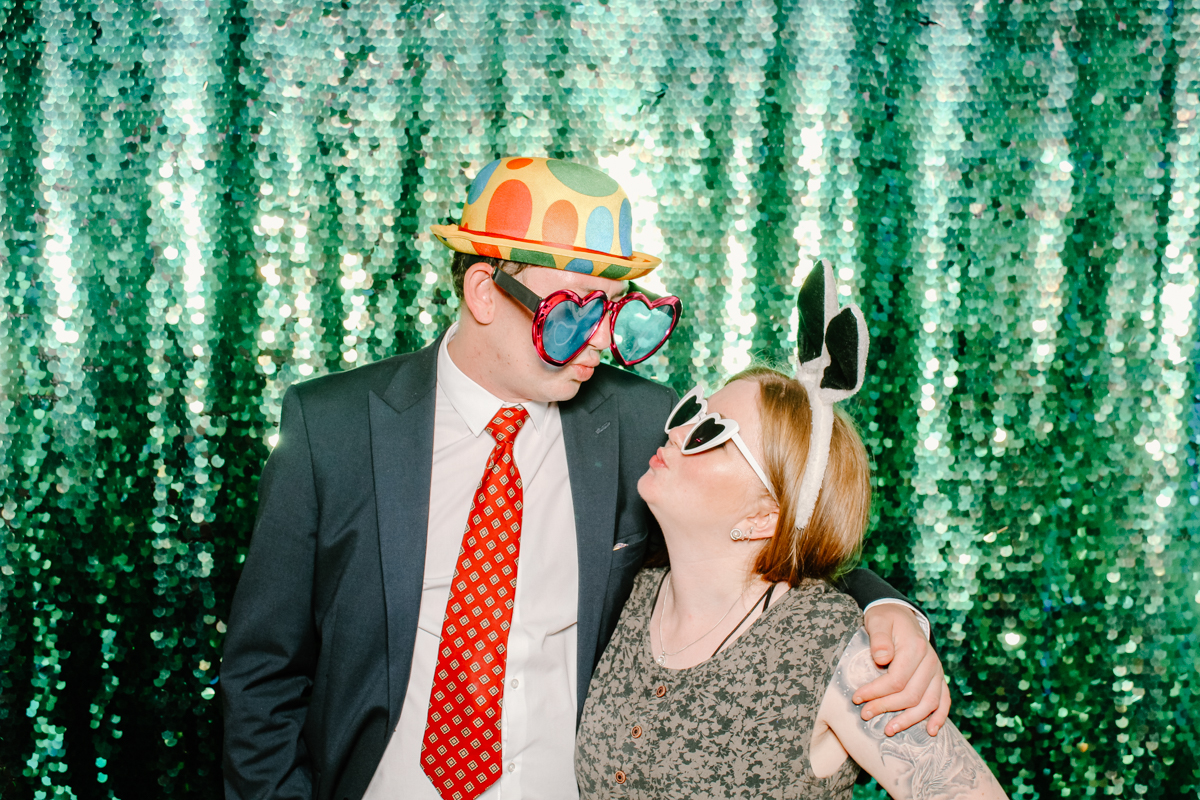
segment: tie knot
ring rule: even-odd
[[[519,407],[501,408],[485,429],[498,443],[511,442],[515,440],[516,436],[528,419],[528,412],[523,408]]]

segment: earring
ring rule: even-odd
[[[739,529],[735,529],[731,531],[730,536],[731,540],[736,541],[740,541],[746,538],[746,534],[745,534]]]

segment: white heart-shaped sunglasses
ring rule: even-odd
[[[673,428],[691,424],[691,428],[687,433],[680,451],[682,455],[693,455],[713,449],[731,440],[745,458],[770,495],[774,495],[764,471],[752,454],[739,433],[739,423],[735,420],[723,417],[718,412],[707,412],[707,400],[697,385],[684,395],[670,413],[664,429],[669,434]]]

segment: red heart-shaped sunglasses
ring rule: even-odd
[[[611,335],[611,352],[616,362],[626,366],[637,364],[653,355],[670,337],[682,313],[682,302],[675,296],[656,297],[639,290],[631,291],[614,300],[609,300],[604,292],[597,290],[582,298],[571,290],[557,290],[544,299],[503,270],[493,269],[492,278],[496,285],[533,313],[532,337],[536,350],[544,362],[556,366],[564,366],[582,352],[608,315]]]

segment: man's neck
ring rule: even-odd
[[[500,378],[502,361],[498,355],[489,351],[460,324],[447,344],[447,352],[456,367],[466,376],[493,395],[506,403],[523,403],[530,402],[529,398],[516,395]]]

